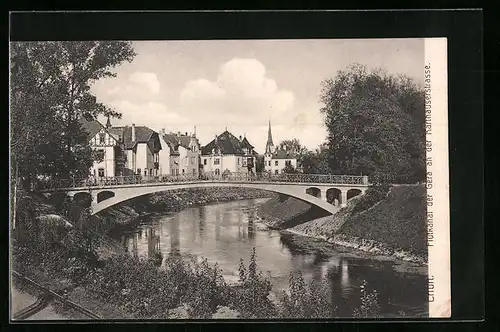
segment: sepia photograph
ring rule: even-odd
[[[10,41],[10,321],[205,320],[350,319],[451,317],[449,243],[447,83],[446,38],[397,38],[393,39],[160,40]]]

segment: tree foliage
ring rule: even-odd
[[[86,177],[95,157],[89,147],[87,133],[82,130],[79,119],[84,114],[120,117],[120,113],[99,102],[90,90],[93,83],[101,78],[115,77],[112,68],[126,61],[131,61],[135,55],[130,42],[106,41],[60,41],[56,42],[23,42],[11,43],[11,140],[12,166],[16,168],[18,176],[23,179],[26,187],[37,177]]]
[[[425,135],[424,92],[410,78],[403,76],[391,76],[378,69],[369,73],[364,66],[354,65],[344,71],[338,71],[336,78],[324,80],[321,100],[325,105],[321,110],[324,116],[328,132],[329,162],[331,168],[336,172],[345,174],[370,175],[373,182],[391,182],[410,183],[423,180],[425,173]]]

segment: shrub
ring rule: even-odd
[[[272,285],[269,277],[264,277],[261,271],[258,270],[257,263],[256,249],[254,247],[251,253],[247,269],[245,266],[241,258],[239,268],[240,285],[234,289],[234,295],[231,299],[233,308],[240,312],[242,318],[266,318],[276,316],[276,309],[268,297],[272,288]]]
[[[353,312],[353,317],[364,318],[376,318],[380,316],[380,307],[378,301],[378,295],[376,290],[370,290],[367,288],[367,284],[366,280],[363,280],[361,286],[360,285],[361,291],[361,303],[359,308],[355,308]]]
[[[330,318],[335,316],[336,308],[331,301],[332,296],[330,288],[328,284],[325,280],[317,281],[313,280],[309,285],[306,284],[300,271],[295,271],[290,274],[289,285],[289,292],[283,292],[281,299],[282,307],[281,316],[285,318]]]

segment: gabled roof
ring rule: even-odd
[[[243,148],[247,148],[251,149],[255,147],[253,146],[249,143],[249,142],[245,136],[241,142],[242,149]]]
[[[292,151],[288,151],[281,149],[278,150],[272,154],[272,159],[297,159],[297,155]]]
[[[110,133],[109,130],[98,121],[94,119],[91,115],[87,114],[81,117],[80,116],[79,121],[83,129],[87,132],[89,136],[88,137],[89,140],[93,138],[97,134],[103,130],[106,132]]]
[[[124,127],[111,127],[110,132],[121,137],[125,149],[131,149],[138,143],[148,143],[153,135],[154,131],[148,127],[142,126],[135,126],[135,130],[136,140],[132,141],[132,126],[126,126]]]
[[[180,145],[176,135],[172,133],[168,134],[161,135],[161,136],[165,143],[170,147],[171,153],[173,155],[179,155],[178,147]]]
[[[246,138],[242,141],[241,141],[235,136],[226,130],[222,134],[218,136],[213,140],[205,146],[201,148],[202,154],[211,154],[214,148],[218,148],[221,154],[225,154],[244,155],[243,148],[253,148]],[[245,141],[247,143],[242,143]]]

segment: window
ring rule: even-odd
[[[137,175],[141,175],[141,170],[139,167],[137,170]]]
[[[220,163],[220,159],[219,158],[215,158],[214,161],[214,165],[219,165]]]
[[[147,176],[147,169],[144,170],[144,175]]]
[[[149,175],[153,175],[153,169],[150,169],[149,171]]]
[[[99,144],[103,145],[104,143],[105,145],[105,135],[104,133],[100,133],[99,136]]]
[[[215,175],[220,175],[220,170],[219,169],[215,169]]]
[[[277,170],[275,170],[275,175],[278,175],[279,173],[279,171]]]
[[[239,167],[240,164],[240,158],[237,158],[237,163]]]
[[[105,151],[102,149],[97,149],[96,152],[97,150],[97,155],[99,159],[100,160],[102,161],[104,159],[105,155]]]
[[[268,166],[271,166],[271,161],[268,161]]]
[[[172,169],[171,172],[172,175],[175,175],[175,169]]]
[[[278,166],[278,160],[275,161],[275,166]]]
[[[104,177],[104,168],[99,168],[98,171],[98,176],[100,177]]]
[[[207,165],[207,160],[205,157],[204,160],[203,164],[206,165]]]
[[[285,162],[285,166],[291,166],[291,160],[286,160]]]
[[[185,169],[182,169],[182,174],[186,173],[185,172]]]

